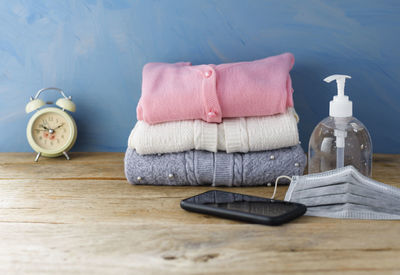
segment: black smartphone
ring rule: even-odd
[[[190,211],[204,214],[208,214],[224,218],[237,220],[247,222],[268,225],[280,225],[303,215],[306,211],[306,206],[302,204],[277,200],[229,192],[217,190],[211,190],[204,193],[182,200],[180,204],[183,209]]]

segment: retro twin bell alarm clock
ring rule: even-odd
[[[77,128],[74,119],[66,111],[74,112],[76,108],[75,104],[72,102],[71,97],[67,97],[61,89],[57,88],[45,88],[38,91],[35,96],[30,98],[30,102],[25,106],[26,114],[38,110],[30,119],[27,126],[27,138],[30,145],[37,153],[35,160],[36,163],[40,156],[51,157],[56,157],[62,155],[64,155],[68,161],[69,157],[67,153],[75,143],[77,135]],[[52,107],[46,107],[39,110],[38,109],[47,104],[52,104],[52,102],[45,102],[37,97],[45,90],[55,90],[60,92],[62,96],[54,103],[60,108]]]

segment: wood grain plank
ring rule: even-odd
[[[158,224],[141,224],[135,225],[98,223],[83,226],[79,225],[50,225],[36,224],[32,225],[14,224],[0,225],[1,234],[7,233],[8,237],[2,243],[9,249],[0,251],[0,270],[10,271],[17,267],[21,272],[52,273],[120,273],[125,274],[135,271],[145,273],[180,273],[194,274],[205,273],[260,274],[267,271],[277,273],[308,273],[321,274],[334,271],[341,273],[366,272],[391,272],[395,273],[399,268],[398,258],[399,252],[398,242],[395,248],[388,242],[385,246],[367,247],[361,236],[353,240],[360,232],[350,234],[328,235],[322,230],[316,235],[308,231],[309,227],[305,225],[288,225],[283,228],[245,225],[236,225],[233,230],[227,230],[225,225],[169,226]],[[367,234],[376,230],[367,227]],[[378,226],[378,230],[390,228]],[[343,231],[350,229],[345,226]],[[337,229],[330,232],[339,232]]]
[[[179,200],[214,188],[200,187],[131,186],[126,182],[123,172],[123,153],[75,153],[70,162],[63,159],[44,159],[37,163],[32,162],[33,154],[21,153],[0,153],[0,236],[2,236],[0,248],[0,273],[64,274],[132,274],[201,274],[205,273],[262,274],[266,272],[304,274],[400,274],[400,241],[399,237],[400,223],[396,221],[373,221],[343,220],[312,217],[302,217],[286,225],[275,227],[247,224],[184,211],[179,206]],[[374,155],[373,178],[400,187],[400,159],[398,155]],[[250,188],[220,188],[229,191],[268,197],[272,195],[273,187],[254,187]],[[281,186],[278,190],[278,198],[283,198],[287,187]]]
[[[71,159],[67,161],[64,157],[52,158],[42,158],[37,162],[33,162],[35,154],[29,153],[0,153],[0,179],[14,179],[18,178],[33,179],[92,179],[125,180],[123,162],[124,153],[90,153],[90,155],[83,153],[71,153]]]

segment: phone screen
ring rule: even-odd
[[[184,200],[185,202],[193,204],[202,205],[215,208],[257,215],[272,217],[278,217],[297,210],[299,208],[299,204],[283,201],[240,194],[216,190],[212,190]]]
[[[249,201],[239,200],[234,202],[224,203],[206,203],[205,205],[237,211],[254,214],[267,216],[272,217],[280,216],[295,209],[297,206],[275,201],[267,201],[263,202],[255,201]]]

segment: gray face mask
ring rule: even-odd
[[[290,185],[285,197],[285,201],[290,201],[302,203],[307,206],[307,211],[306,215],[336,218],[365,219],[400,219],[400,189],[392,186],[387,185],[364,176],[351,166],[350,166],[321,173],[302,176],[296,176],[292,178]]]

